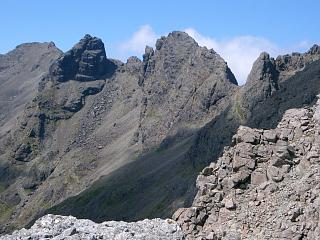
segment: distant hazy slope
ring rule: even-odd
[[[17,46],[15,49],[4,55],[0,55],[0,136],[7,130],[11,129],[17,115],[23,111],[25,103],[31,101],[33,96],[37,93],[38,84],[43,74],[47,72],[49,67],[52,63],[55,60],[60,56],[61,52],[53,43],[28,43]]]

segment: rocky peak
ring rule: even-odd
[[[272,57],[271,59],[269,54],[263,51],[254,63],[249,75],[247,81],[246,85],[253,85],[258,84],[256,83],[261,84],[260,81],[267,81],[271,86],[271,87],[276,89],[277,84],[275,80],[277,79],[277,72],[275,67],[275,63],[273,58]]]
[[[319,54],[320,54],[320,46],[316,44],[314,44],[307,53],[308,54],[312,55]]]
[[[224,105],[226,101],[223,99],[231,94],[237,82],[234,76],[224,60],[214,51],[198,45],[194,39],[184,32],[174,31],[167,36],[159,38],[157,41],[155,50],[147,45],[143,58],[143,68],[140,80],[139,85],[143,87],[144,97],[144,107],[141,116],[140,136],[142,143],[155,145],[162,141],[157,132],[161,132],[161,136],[165,136],[170,129],[174,133],[175,123],[183,124],[195,119],[203,124],[210,113],[210,108],[218,102]],[[156,114],[157,118],[148,116]]]
[[[117,64],[107,59],[103,42],[98,38],[86,34],[72,49],[65,53],[53,63],[39,84],[39,90],[37,95],[29,107],[25,109],[24,115],[21,119],[21,124],[25,126],[14,133],[15,135],[23,140],[17,142],[13,149],[13,155],[16,161],[27,161],[31,160],[39,153],[42,146],[42,140],[50,138],[56,129],[55,122],[72,117],[74,113],[79,111],[85,105],[86,97],[92,95],[99,93],[103,88],[105,84],[106,78],[113,74]]]
[[[130,57],[129,57],[126,64],[125,65],[126,70],[130,73],[133,73],[140,74],[141,70],[141,66],[142,62],[138,57],[134,56]]]
[[[279,89],[278,82],[278,76],[279,74],[276,68],[275,62],[273,58],[271,58],[269,54],[263,51],[254,63],[249,75],[248,76],[247,81],[242,90],[243,92],[243,101],[248,109],[252,109],[254,105],[263,100],[269,97],[276,91]]]
[[[108,72],[108,63],[103,42],[99,38],[93,37],[87,34],[72,49],[64,54],[50,69],[50,74],[59,82],[64,82],[71,79],[79,81],[90,81],[100,79]]]
[[[151,47],[147,46],[143,58],[146,72],[152,72],[158,62],[162,67],[169,81],[174,81],[179,79],[180,71],[185,70],[188,68],[192,69],[204,64],[203,62],[207,62],[205,68],[209,68],[210,72],[218,71],[222,74],[224,74],[223,78],[227,78],[229,82],[237,85],[237,82],[234,76],[224,60],[212,49],[208,49],[205,47],[200,47],[194,39],[184,32],[178,31],[170,32],[166,37],[162,36],[156,43],[156,48],[155,52]]]
[[[303,54],[299,53],[295,53],[283,55],[278,56],[276,59],[271,58],[268,53],[264,52],[260,54],[260,55],[254,63],[249,75],[247,79],[246,86],[250,87],[257,84],[261,85],[260,80],[267,82],[271,91],[271,92],[278,89],[278,83],[283,81],[294,75],[298,71],[303,70],[306,65],[319,59],[320,59],[320,50],[319,46],[315,44],[310,49],[310,50]]]
[[[315,61],[320,59],[320,50],[319,46],[315,44],[310,49],[310,50],[305,53],[301,54],[302,53],[296,53],[288,54],[280,56],[277,57],[275,62],[277,70],[279,71],[279,81],[282,81],[290,77],[295,74],[295,73],[304,69],[306,65],[307,65]]]
[[[177,31],[173,31],[166,37],[162,36],[161,38],[156,41],[156,48],[157,50],[161,50],[162,47],[168,47],[168,45],[171,46],[181,45],[188,46],[186,45],[193,46],[198,46],[198,45],[195,40],[186,33],[185,32]]]

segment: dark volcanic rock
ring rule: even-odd
[[[157,41],[156,47],[156,51],[147,46],[143,59],[144,70],[143,87],[145,106],[141,115],[141,126],[139,130],[140,141],[146,146],[151,147],[155,147],[163,140],[163,136],[168,134],[172,135],[176,134],[177,128],[189,128],[189,123],[192,123],[196,127],[201,127],[211,118],[216,115],[225,108],[229,97],[236,88],[237,83],[233,75],[224,60],[215,52],[199,46],[192,38],[185,33],[181,32],[172,32],[167,37],[163,37]]]
[[[227,107],[231,96],[238,87],[234,77],[224,60],[216,52],[198,46],[196,42],[186,34],[181,32],[174,32],[158,40],[156,51],[147,46],[142,62],[135,58],[128,59],[127,63],[120,66],[112,81],[107,82],[102,94],[108,90],[105,94],[110,96],[110,102],[119,109],[123,108],[120,99],[131,109],[126,110],[130,116],[130,123],[114,110],[109,110],[121,120],[114,120],[111,125],[118,131],[112,135],[117,136],[122,129],[126,129],[124,123],[132,127],[125,132],[130,138],[130,145],[122,151],[126,152],[131,148],[138,149],[135,160],[124,165],[103,177],[90,188],[79,195],[67,200],[60,205],[49,210],[53,213],[78,215],[80,207],[82,216],[99,221],[104,219],[135,220],[145,217],[159,216],[164,217],[169,216],[177,206],[186,204],[193,198],[193,184],[197,170],[191,161],[186,160],[185,155],[190,147],[198,129],[204,126],[212,117],[217,115]],[[75,204],[93,195],[92,199],[84,205]],[[126,143],[127,139],[122,138],[121,147]],[[107,112],[109,120],[111,114]],[[109,144],[107,148],[114,148]],[[116,204],[122,202],[121,206]]]
[[[102,79],[104,75],[111,71],[108,68],[109,62],[107,59],[103,42],[99,38],[93,37],[89,35],[85,35],[84,38],[69,51],[62,56],[50,69],[50,73],[56,80],[60,82],[67,81],[73,79],[80,81],[89,81],[93,80]]]

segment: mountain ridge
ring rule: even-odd
[[[95,220],[114,219],[138,220],[144,217],[169,216],[176,208],[190,204],[196,190],[193,184],[199,170],[218,157],[240,124],[263,126],[263,117],[269,115],[275,124],[280,116],[274,116],[271,107],[266,108],[267,115],[258,114],[261,103],[269,101],[281,112],[293,105],[310,104],[318,93],[317,72],[319,49],[315,45],[307,54],[293,55],[273,60],[266,54],[262,55],[260,60],[262,65],[269,61],[268,67],[283,74],[270,75],[269,69],[263,69],[245,86],[239,87],[234,76],[223,59],[215,52],[199,46],[191,37],[181,32],[174,32],[157,40],[155,50],[147,46],[142,60],[132,56],[124,63],[106,58],[104,46],[101,40],[87,35],[70,51],[61,56],[51,67],[48,74],[41,79],[38,96],[31,102],[26,111],[4,146],[9,146],[10,151],[2,149],[0,158],[2,165],[7,166],[0,169],[4,183],[8,186],[0,194],[4,202],[3,210],[10,211],[13,225],[21,226],[48,211],[76,212]],[[288,88],[286,82],[292,78],[298,84],[303,83],[303,77],[308,74],[312,76],[306,92],[307,100],[298,91],[290,99],[278,100],[287,94],[283,89]],[[129,179],[130,183],[126,187],[114,181],[121,178],[120,183],[126,183]],[[139,198],[145,200],[137,205]],[[18,203],[12,207],[8,202]],[[276,106],[282,100],[283,106]],[[160,187],[155,190],[160,181]],[[249,117],[254,113],[256,117]]]

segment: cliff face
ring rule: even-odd
[[[33,100],[29,102],[14,127],[0,138],[0,185],[1,213],[0,222],[3,231],[23,226],[46,213],[67,214],[99,221],[108,219],[125,220],[137,220],[147,217],[169,217],[177,208],[190,205],[196,192],[194,183],[199,171],[222,154],[223,148],[231,143],[232,137],[240,125],[255,127],[271,128],[277,125],[285,110],[311,104],[320,90],[319,77],[319,49],[315,45],[307,53],[281,56],[275,60],[265,53],[258,58],[245,86],[239,87],[231,71],[221,57],[213,51],[200,46],[184,32],[173,32],[158,40],[154,49],[147,46],[142,60],[132,57],[125,63],[107,58],[104,45],[100,39],[87,35],[69,51],[58,56],[48,68],[47,74],[42,74],[38,92]]]

